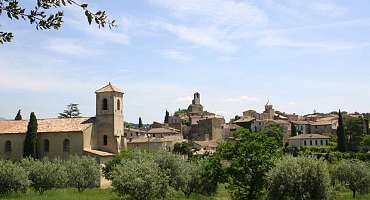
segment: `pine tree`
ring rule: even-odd
[[[72,103],[66,106],[68,107],[62,112],[64,113],[59,113],[59,118],[73,118],[80,117],[81,114],[78,107],[79,104]]]
[[[169,113],[166,109],[165,120],[164,118],[164,123],[168,123],[169,121]]]
[[[21,111],[21,109],[19,109],[15,118],[15,120],[22,120]]]
[[[141,117],[139,117],[139,123],[138,127],[141,128],[143,127],[143,125]]]
[[[342,152],[345,152],[346,150],[346,141],[345,137],[344,128],[343,119],[341,111],[339,110],[338,116],[339,115],[338,119],[337,136],[337,149]]]
[[[291,137],[297,136],[297,132],[296,127],[292,121],[291,126]]]
[[[30,115],[30,118],[27,129],[26,136],[24,143],[24,151],[23,156],[25,157],[29,157],[38,158],[37,146],[38,141],[37,134],[38,125],[36,116],[35,115],[33,111]]]

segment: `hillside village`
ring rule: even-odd
[[[282,144],[286,149],[298,149],[308,146],[318,146],[328,145],[330,138],[335,136],[338,125],[338,113],[315,113],[302,116],[276,111],[272,104],[266,103],[264,111],[260,113],[254,110],[243,111],[241,116],[236,115],[235,119],[226,122],[224,117],[205,110],[201,102],[201,96],[197,91],[187,109],[180,110],[171,115],[166,116],[164,122],[155,122],[145,127],[136,127],[124,125],[123,100],[124,91],[110,83],[96,91],[96,117],[55,118],[38,120],[39,125],[40,141],[39,151],[41,156],[67,158],[71,155],[89,155],[95,157],[102,162],[111,158],[116,154],[125,149],[137,149],[153,151],[163,150],[172,152],[176,143],[189,143],[194,154],[211,154],[215,152],[218,145],[225,141],[235,140],[233,133],[243,128],[255,132],[259,132],[270,126],[275,125],[279,126],[283,131]],[[0,157],[7,159],[22,159],[23,142],[27,128],[28,120],[0,120],[0,136],[3,147],[0,152]],[[346,114],[352,117],[362,117],[360,113]]]

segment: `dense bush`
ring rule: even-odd
[[[197,161],[200,170],[200,174],[199,179],[200,177],[198,188],[197,186],[196,192],[201,194],[204,195],[212,195],[216,193],[218,188],[218,183],[223,181],[224,175],[220,161],[217,158],[213,157],[211,158],[204,158],[200,160]]]
[[[114,190],[122,199],[137,200],[159,199],[165,197],[169,189],[169,183],[168,178],[164,172],[162,172],[158,165],[154,161],[150,159],[143,160],[135,159],[130,160],[125,160],[125,163],[116,166],[113,171],[112,176],[113,177],[112,184]]]
[[[82,156],[84,157],[72,156],[69,160],[65,162],[65,165],[67,177],[67,183],[69,187],[73,187],[78,189],[80,192],[89,187],[96,186],[98,183],[100,179],[100,165],[93,158]]]
[[[344,159],[346,160],[350,160],[354,159],[364,161],[369,161],[370,159],[370,154],[368,153],[364,153],[346,152],[340,152],[336,151],[336,152],[325,153],[313,152],[310,151],[308,152],[303,153],[304,156],[306,156],[318,158],[323,158],[328,161],[331,162],[339,161]]]
[[[26,171],[21,167],[15,164],[10,161],[2,160],[0,160],[0,196],[6,195],[12,192],[25,192],[30,183],[28,179],[28,175]]]
[[[330,193],[330,183],[329,174],[326,168],[325,164],[322,160],[300,157],[297,158],[289,157],[277,162],[276,166],[268,173],[268,199],[275,200],[287,200],[291,199],[300,200],[320,200],[329,199]]]
[[[46,190],[48,190],[55,188],[64,187],[66,186],[67,178],[66,170],[64,166],[62,161],[56,160],[52,162],[47,160],[35,160],[31,158],[27,159],[23,159],[21,162],[21,166],[28,172],[28,177],[31,182],[31,186],[42,195]]]
[[[356,160],[342,160],[336,167],[333,172],[332,175],[332,180],[334,181],[338,181],[344,185],[353,192],[353,198],[355,198],[356,192],[362,193],[366,193],[369,192],[370,186],[370,170],[369,166],[364,163],[364,162]]]

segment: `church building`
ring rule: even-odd
[[[67,159],[71,155],[87,155],[95,157],[102,162],[109,159],[127,146],[124,136],[123,115],[123,91],[109,83],[109,84],[95,91],[96,97],[96,117],[58,118],[38,119],[38,154],[42,157]],[[28,120],[0,120],[0,159],[8,159],[17,160],[23,158],[23,145],[27,129]]]

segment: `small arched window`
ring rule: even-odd
[[[108,110],[108,101],[105,97],[103,100],[103,110]]]
[[[103,138],[103,142],[104,146],[108,145],[108,139],[107,135],[104,135]]]
[[[50,147],[49,141],[50,140],[46,139],[45,138],[43,146],[44,148],[44,152],[49,152],[49,147],[50,149],[49,145]]]
[[[5,142],[5,152],[8,153],[12,151],[12,147],[11,140],[10,142],[9,140]]]
[[[70,141],[67,139],[66,138],[63,142],[63,152],[70,152]]]
[[[117,110],[120,110],[121,104],[119,98],[117,101]]]

